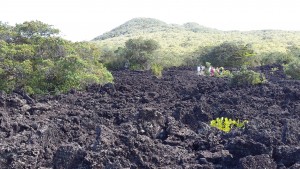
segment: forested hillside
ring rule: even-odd
[[[222,31],[202,26],[196,23],[187,23],[182,25],[168,24],[158,20],[149,18],[135,18],[119,26],[111,31],[97,37],[92,41],[101,46],[104,57],[115,57],[117,49],[120,47],[124,47],[127,40],[137,38],[152,39],[158,42],[160,48],[153,54],[152,59],[166,66],[178,66],[184,64],[197,63],[200,57],[210,51],[212,48],[227,42],[251,47],[255,54],[255,60],[252,66],[273,63],[279,60],[288,60],[292,57],[299,57],[300,53],[300,32],[294,31],[268,30],[260,30],[241,32],[243,31]]]

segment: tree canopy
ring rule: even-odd
[[[22,37],[27,38],[31,38],[35,36],[40,37],[48,37],[59,34],[60,31],[57,29],[51,27],[53,26],[44,23],[40,21],[27,21],[21,24],[16,24],[15,29],[16,32]]]
[[[147,65],[147,63],[151,58],[152,53],[159,48],[159,46],[158,42],[152,39],[144,39],[140,37],[140,38],[133,39],[129,39],[129,40],[125,42],[125,47],[124,54],[125,58],[129,61],[131,68],[136,69],[146,69]]]
[[[253,58],[254,54],[255,55],[254,51],[251,47],[251,45],[246,45],[230,42],[225,42],[220,45],[215,47],[208,53],[203,56],[202,56],[201,60],[205,63],[206,62],[210,62],[212,65],[217,66],[235,67],[249,64]]]
[[[118,47],[117,49],[113,48],[108,45],[100,48],[102,49],[102,50],[100,58],[101,62],[103,62],[108,69],[113,70],[118,70],[126,68],[129,68],[135,70],[142,70],[149,69],[154,60],[158,60],[156,58],[157,53],[156,52],[160,47],[159,43],[156,41],[152,39],[147,39],[140,37],[136,38],[129,39],[125,42],[123,47]],[[97,43],[94,44],[98,45]]]
[[[58,37],[59,30],[39,21],[32,21],[21,24],[16,24],[16,26],[9,26],[3,23],[0,23],[0,76],[0,89],[9,92],[16,90],[22,90],[34,94],[54,93],[65,92],[71,89],[83,89],[90,83],[102,83],[111,82],[113,79],[112,75],[106,69],[98,60],[100,53],[100,48],[93,44],[83,42],[79,43],[73,43]]]

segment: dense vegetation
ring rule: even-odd
[[[16,26],[10,26],[4,23],[0,22],[0,77],[0,89],[9,92],[14,90],[23,91],[33,94],[40,94],[65,92],[71,89],[83,89],[88,83],[101,83],[110,82],[113,80],[112,76],[101,63],[98,62],[100,48],[90,43],[74,43],[65,40],[57,36],[59,34],[59,30],[39,21],[32,21],[19,24],[14,25]]]

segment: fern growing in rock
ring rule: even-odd
[[[233,127],[240,128],[244,128],[246,123],[248,123],[248,121],[246,120],[242,121],[238,120],[234,120],[224,117],[226,118],[222,117],[220,118],[216,118],[216,119],[211,121],[210,124],[213,127],[215,127],[227,133],[230,132]]]

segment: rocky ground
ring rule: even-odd
[[[236,87],[230,85],[229,79],[212,77],[198,76],[193,68],[171,68],[163,72],[163,77],[158,79],[149,72],[119,71],[113,72],[115,79],[115,83],[102,86],[94,85],[88,87],[86,91],[72,91],[61,95],[30,98],[26,94],[18,93],[8,94],[0,93],[0,168],[11,169],[31,168],[76,169],[119,169],[123,168],[138,169],[158,168],[163,169],[230,168],[253,169],[258,168],[299,169],[300,163],[300,81],[289,80],[283,75],[282,67],[278,66],[278,71],[273,65],[255,69],[266,74],[269,82],[263,85]],[[218,117],[227,117],[233,119],[248,120],[249,122],[244,129],[237,128],[227,133],[210,126],[210,121]]]

